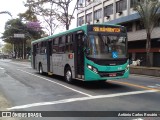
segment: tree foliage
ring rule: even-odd
[[[69,14],[69,7],[70,3],[74,0],[27,0],[26,4],[24,5],[26,6],[33,12],[37,15],[42,17],[46,24],[46,26],[44,26],[47,30],[49,33],[49,35],[53,34],[55,32],[56,28],[61,26],[65,26],[66,30],[70,29],[69,28],[70,22],[71,24],[71,19],[73,18],[71,14]]]
[[[14,44],[15,47],[14,51],[16,56],[20,57],[20,56],[22,57],[27,52],[23,51],[22,47],[26,48],[26,42],[28,39],[31,43],[31,39],[36,39],[40,38],[43,32],[41,29],[40,25],[41,24],[37,22],[33,22],[29,23],[29,21],[27,24],[22,22],[22,20],[18,18],[16,19],[12,19],[6,22],[5,26],[5,30],[3,34],[2,38],[4,41],[5,42],[9,43]],[[14,34],[24,34],[25,36],[25,38],[16,38],[15,39]],[[32,28],[35,27],[34,29]]]
[[[41,34],[43,34],[43,30],[42,32],[40,24],[39,22],[30,22],[24,23],[20,20],[22,19],[16,18],[18,19],[12,19],[6,22],[5,26],[5,30],[2,37],[3,38],[5,42],[10,42],[11,39],[9,38],[13,38],[14,34],[25,34],[25,38],[28,39],[32,38],[33,39],[37,39],[41,37]]]
[[[27,21],[38,21],[37,17],[31,9],[29,7],[29,9],[25,11],[27,12],[21,13],[19,15],[20,19]]]
[[[2,48],[4,53],[6,53],[10,54],[11,53],[13,48],[12,45],[13,44],[7,43],[2,47],[4,48]]]
[[[43,21],[40,21],[44,24],[43,28],[47,30],[49,35],[53,34],[56,29],[58,26],[58,22],[55,16],[55,10],[56,12],[55,4],[52,3],[54,2],[49,2],[45,0],[27,0],[26,4],[24,5],[30,9],[30,11],[37,15],[38,15],[41,20],[43,19]]]
[[[7,14],[11,16],[12,17],[11,13],[7,11],[1,11],[0,14]]]
[[[142,22],[143,23],[146,30],[147,35],[146,46],[146,51],[147,55],[146,56],[147,66],[151,66],[150,52],[151,46],[151,34],[154,27],[157,23],[159,18],[160,18],[160,16],[158,12],[160,8],[160,4],[159,0],[135,0],[134,3],[135,1],[134,10],[136,10],[138,12],[141,18]]]
[[[73,17],[71,13],[69,13],[69,7],[72,7],[70,5],[73,0],[47,0],[50,1],[54,1],[54,4],[56,4],[58,8],[61,8],[57,10],[59,11],[56,11],[56,16],[58,20],[60,20],[61,23],[65,25],[66,29],[67,30],[68,30],[71,22],[71,19],[73,19]]]

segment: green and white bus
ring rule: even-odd
[[[84,25],[71,30],[68,30],[64,32],[36,40],[32,42],[32,55],[31,60],[33,69],[39,70],[39,73],[47,73],[50,75],[57,75],[64,76],[65,80],[70,83],[75,79],[86,81],[102,81],[116,79],[128,78],[129,74],[129,61],[127,55],[127,33],[125,27],[117,25],[97,24],[91,25]]]

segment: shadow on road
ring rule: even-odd
[[[74,82],[72,84],[68,84],[70,86],[74,86],[90,90],[95,90],[97,89],[102,90],[106,89],[107,90],[114,90],[112,89],[116,90],[115,89],[119,90],[122,89],[123,91],[131,89],[130,87],[123,85],[110,82],[106,81],[89,81],[85,82],[87,81],[82,81],[74,79]],[[48,76],[48,74],[43,74],[45,75],[41,75],[46,77],[53,81],[58,82],[62,82],[67,84],[64,79],[64,78],[65,77],[56,75]],[[35,74],[39,75],[38,73]]]

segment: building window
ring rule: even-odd
[[[92,20],[92,13],[90,13],[86,15],[86,23],[90,23]]]
[[[85,2],[85,0],[79,0],[78,3],[79,7],[83,7],[83,6]]]
[[[117,2],[116,3],[116,13],[121,12],[122,12],[122,11],[127,9],[127,0],[121,0]]]
[[[102,9],[98,9],[100,10],[96,10],[94,13],[94,20],[97,20],[101,18],[102,16]]]
[[[78,20],[78,24],[80,27],[83,23],[84,25],[84,17],[83,16],[79,18]]]
[[[137,21],[136,24],[136,30],[140,30],[144,29],[144,26],[142,22],[141,21]]]
[[[131,0],[130,3],[130,7],[133,8],[135,4],[135,0]]]
[[[130,3],[130,7],[133,8],[135,6],[136,2],[140,2],[140,0],[135,1],[137,0],[131,0]],[[143,2],[142,0],[141,2]]]
[[[160,17],[155,25],[155,27],[160,27]]]
[[[113,4],[109,5],[104,8],[104,16],[108,16],[112,14],[113,14]]]
[[[87,6],[94,2],[93,0],[86,0],[86,6]]]

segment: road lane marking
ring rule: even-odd
[[[67,86],[54,81],[48,79],[34,74],[30,73],[20,69],[16,69],[20,71],[31,75],[45,80],[52,83],[59,85],[66,88],[76,92],[90,97],[91,96],[93,95],[88,94],[78,90],[72,88]]]
[[[160,85],[158,84],[153,85],[155,86],[146,86],[152,88],[158,88],[156,89],[160,88]]]
[[[2,70],[5,68],[0,67],[1,71]]]
[[[146,77],[152,79],[156,80],[154,79],[159,80],[160,80],[160,77],[154,76],[144,75],[136,74],[132,74],[129,76],[134,77]]]
[[[139,85],[126,82],[122,82],[118,81],[108,80],[112,83],[117,83],[130,86],[144,89],[151,90],[155,90],[160,91],[157,89],[155,89],[143,86]]]
[[[152,88],[157,88],[157,86],[146,86]]]
[[[160,87],[160,84],[157,84],[155,85]]]
[[[145,90],[141,91],[136,91],[130,92],[120,93],[105,95],[90,96],[88,97],[74,98],[66,99],[55,101],[47,102],[43,102],[28,104],[17,106],[11,107],[6,109],[10,110],[23,109],[27,108],[36,107],[48,105],[55,105],[59,104],[70,103],[80,101],[91,100],[105,98],[121,97],[122,96],[134,95],[148,93],[157,92],[157,90]]]

